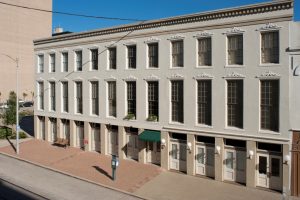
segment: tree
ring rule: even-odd
[[[9,98],[7,102],[8,107],[5,111],[3,115],[4,123],[4,124],[8,125],[12,125],[16,124],[16,93],[12,91],[11,91],[9,95]]]
[[[23,92],[23,99],[25,102],[27,95],[28,97],[27,93]]]

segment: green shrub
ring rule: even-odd
[[[19,132],[19,137],[20,139],[24,139],[28,137],[27,136],[24,132]],[[11,137],[10,135],[10,139],[16,139],[16,134],[14,133]]]
[[[0,139],[5,139],[7,137],[11,137],[9,136],[13,135],[12,130],[10,128],[2,127],[0,129]]]

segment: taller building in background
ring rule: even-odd
[[[0,94],[1,92],[0,101],[1,102],[5,101],[8,97],[10,91],[16,91],[16,63],[4,55],[19,59],[19,97],[23,99],[23,93],[27,94],[26,100],[31,100],[34,89],[34,72],[33,40],[39,38],[50,37],[52,32],[52,14],[44,12],[26,9],[3,4],[0,4]],[[24,1],[16,0],[3,0],[0,2],[41,9],[52,10],[52,0],[28,0]]]

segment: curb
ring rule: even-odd
[[[0,154],[5,156],[8,157],[21,161],[34,165],[38,167],[53,171],[54,172],[59,173],[63,175],[65,175],[76,179],[87,182],[95,185],[98,186],[104,187],[104,188],[112,190],[138,198],[146,200],[152,200],[129,192],[123,190],[99,183],[93,181],[77,176],[70,174],[66,172],[55,169],[50,167],[33,162],[22,158],[17,157],[13,155],[8,154],[3,152],[0,152]]]

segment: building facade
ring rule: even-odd
[[[287,0],[250,5],[238,8],[227,9],[163,19],[86,32],[68,34],[34,41],[36,60],[36,86],[37,102],[35,106],[35,137],[52,142],[58,138],[68,139],[70,146],[107,155],[118,155],[120,159],[132,159],[142,163],[151,163],[159,165],[165,169],[185,172],[189,175],[207,176],[219,181],[237,182],[250,187],[261,187],[286,192],[290,190],[291,163],[290,159],[292,142],[291,125],[292,94],[291,87],[299,87],[290,80],[297,79],[291,67],[290,54],[287,50],[296,39],[292,39],[294,29],[300,29],[293,20],[293,1]]]
[[[9,96],[10,91],[16,91],[16,63],[11,59],[6,56],[9,56],[14,59],[18,58],[19,62],[19,95],[20,99],[29,100],[34,100],[34,80],[35,74],[33,69],[35,64],[33,55],[34,51],[33,40],[39,38],[46,37],[50,37],[52,32],[52,14],[44,12],[36,11],[18,7],[12,5],[23,6],[28,7],[47,10],[52,10],[52,0],[46,0],[42,1],[38,0],[29,0],[25,1],[13,0],[3,0],[0,6],[0,52],[0,103],[5,102]],[[5,3],[12,4],[8,5]]]

